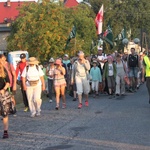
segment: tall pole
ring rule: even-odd
[[[74,49],[74,55],[75,57],[76,49],[76,38],[75,36],[75,40]]]
[[[142,28],[142,24],[141,26],[141,53],[143,50],[143,35]]]

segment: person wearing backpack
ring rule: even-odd
[[[136,48],[131,48],[131,54],[129,54],[127,59],[128,71],[129,73],[128,74],[130,82],[130,86],[129,90],[130,92],[134,92],[136,91],[138,82],[136,81],[138,81],[137,78],[138,78],[137,76],[140,66],[139,56],[136,54],[135,49]]]
[[[48,67],[47,67],[46,71],[48,78],[48,88],[49,102],[52,103],[53,101],[52,96],[54,88],[54,82],[53,84],[54,80],[54,73],[55,67],[54,62],[55,62],[54,58],[50,58]]]
[[[75,82],[76,83],[78,98],[79,102],[78,107],[78,109],[81,109],[82,107],[82,93],[84,93],[86,98],[85,102],[85,106],[87,107],[89,106],[88,99],[88,95],[90,90],[90,86],[89,81],[90,80],[89,75],[90,65],[89,61],[84,58],[84,54],[81,50],[78,54],[78,60],[74,62],[74,66],[72,71],[71,80],[71,82],[72,86]]]
[[[119,54],[117,54],[116,57],[116,96],[118,96],[122,95],[122,97],[125,93],[125,83],[124,79],[127,75],[126,76],[127,72],[127,69],[125,65],[125,62],[121,59],[121,55]]]
[[[12,94],[12,99],[15,106],[16,103],[14,95],[16,94],[16,90],[17,86],[16,88],[16,82],[17,82],[15,70],[13,66],[13,65],[6,61],[6,56],[2,54],[0,54],[0,58],[3,65],[7,72],[10,82],[10,91]]]
[[[9,88],[10,82],[7,71],[6,70],[2,64],[0,60],[0,95],[4,96],[7,89]],[[5,139],[9,137],[8,134],[9,121],[8,114],[5,116],[1,115],[3,114],[3,110],[1,108],[0,110],[0,115],[4,118],[2,119],[3,121],[3,129],[4,127],[3,139]]]
[[[45,87],[44,74],[41,68],[38,64],[39,64],[39,61],[34,57],[30,57],[28,62],[28,66],[25,67],[23,71],[21,76],[22,78],[23,88],[26,93],[30,110],[31,114],[31,117],[40,116],[42,100],[41,97],[41,92],[45,90]]]

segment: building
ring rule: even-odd
[[[65,0],[64,5],[69,8],[72,7],[74,7],[78,5],[79,4],[78,0]]]
[[[16,19],[16,18],[19,14],[19,12],[18,8],[21,7],[22,4],[31,2],[35,2],[35,0],[0,0],[0,24],[6,24]]]

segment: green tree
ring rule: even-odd
[[[104,32],[106,30],[106,26],[110,18],[111,22],[113,31],[114,38],[119,34],[124,27],[124,25],[127,29],[128,30],[126,31],[131,30],[131,36],[130,40],[136,37],[140,38],[141,37],[140,32],[141,27],[143,31],[147,31],[146,32],[149,36],[150,31],[150,27],[148,24],[150,20],[150,3],[146,0],[98,0],[100,1],[94,0],[90,0],[90,2],[92,6],[92,8],[96,15],[99,10],[99,9],[103,3],[104,5],[104,24],[103,28]],[[121,42],[120,40],[120,43],[113,49],[119,49]]]
[[[10,35],[8,38],[8,50],[16,50],[20,49],[29,51],[30,56],[35,56],[41,60],[41,61],[49,59],[51,56],[55,57],[59,57],[65,53],[69,53],[73,54],[72,50],[75,52],[80,49],[85,50],[86,54],[90,48],[91,40],[95,35],[96,37],[96,32],[91,10],[88,6],[82,5],[73,9],[66,8],[61,5],[50,2],[46,0],[41,3],[32,3],[28,5],[24,5],[20,10],[20,15],[12,25],[12,30]],[[66,41],[70,32],[72,28],[73,24],[75,24],[77,28],[77,32],[76,41],[72,40],[67,51],[64,51]]]

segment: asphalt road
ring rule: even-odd
[[[148,96],[147,91],[145,85],[142,85],[139,90],[135,93],[127,93],[127,95],[123,97],[108,99],[108,95],[100,95],[97,99],[90,96],[89,103],[89,107],[82,106],[84,107],[81,110],[77,109],[78,101],[74,102],[70,96],[67,96],[67,108],[65,109],[55,110],[55,103],[49,103],[48,101],[44,101],[42,105],[42,112],[40,117],[30,118],[30,113],[28,112],[26,113],[21,110],[19,110],[16,117],[10,115],[9,139],[0,139],[0,150],[67,150],[150,150],[150,106],[148,103]],[[1,122],[0,134],[2,135],[3,131],[2,124]]]

